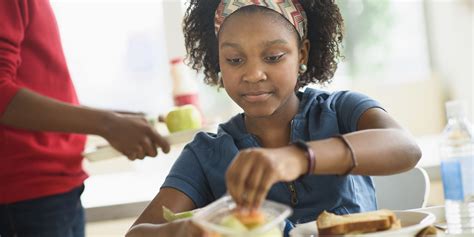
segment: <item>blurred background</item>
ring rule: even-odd
[[[446,123],[444,105],[446,101],[456,99],[466,100],[468,107],[468,117],[472,123],[474,117],[473,86],[473,26],[474,0],[337,0],[345,20],[344,57],[331,84],[310,86],[327,90],[354,90],[365,93],[381,102],[389,113],[416,136],[423,151],[423,158],[419,165],[427,169],[433,184],[429,205],[442,205],[442,193],[439,181],[437,146],[438,136]],[[172,82],[170,71],[170,60],[177,57],[185,57],[185,52],[181,24],[186,4],[183,0],[51,0],[56,14],[69,67],[82,104],[101,108],[144,113],[151,116],[165,114],[173,107]],[[120,236],[144,206],[158,191],[165,176],[182,147],[175,147],[173,153],[144,161],[130,162],[123,158],[92,163],[84,162],[91,176],[87,182],[83,200],[88,212],[88,236]],[[224,121],[240,111],[223,91],[204,85],[201,74],[191,73],[194,80],[198,83],[200,102],[204,116],[211,121]],[[131,218],[112,222],[108,219],[119,219],[127,216]],[[112,226],[113,231],[103,226]]]

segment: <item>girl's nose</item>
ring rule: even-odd
[[[243,76],[243,80],[247,82],[255,83],[266,80],[267,78],[266,74],[261,68],[256,65],[248,67],[248,68]]]

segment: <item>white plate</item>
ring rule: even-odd
[[[98,147],[87,150],[81,154],[90,161],[100,161],[123,156],[123,154],[116,150],[110,145],[106,145],[104,146]],[[190,142],[198,132],[216,132],[216,125],[206,126],[202,128],[194,130],[191,130],[173,133],[163,136],[167,140],[170,145],[174,145],[183,143]]]
[[[407,236],[414,237],[418,232],[427,227],[435,222],[436,218],[433,214],[425,212],[417,211],[394,211],[398,218],[401,222],[402,228],[397,230],[390,230],[377,232],[373,233],[363,234],[359,234],[359,236]],[[297,225],[294,229],[290,231],[290,237],[314,237],[318,236],[317,224],[313,221],[308,223],[302,224]]]

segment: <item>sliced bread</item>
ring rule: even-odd
[[[395,214],[392,211],[383,209],[383,210],[354,214],[340,215],[336,215],[325,211],[318,216],[317,221],[318,231],[320,235],[333,235],[354,234],[374,232],[394,228],[400,228],[400,223],[397,219]]]

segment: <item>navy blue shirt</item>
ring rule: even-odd
[[[209,133],[198,133],[193,141],[186,146],[173,166],[162,187],[170,187],[179,190],[187,195],[198,208],[205,206],[222,196],[226,193],[225,172],[239,150],[254,147],[260,147],[257,138],[246,131],[243,114],[238,114],[224,124],[219,125],[217,134]],[[291,202],[292,193],[289,188],[289,184],[282,182],[274,184],[268,194],[267,199],[292,206],[294,213],[289,219],[296,224],[315,220],[320,213],[325,210],[338,214],[344,214],[368,211],[376,209],[375,191],[371,177],[355,175],[342,176],[332,175],[314,175],[301,178],[292,183],[296,189],[297,202]],[[366,110],[376,107],[381,108],[378,102],[362,94],[348,91],[342,91],[333,93],[307,88],[304,93],[299,92],[300,105],[298,113],[291,122],[291,141],[302,140],[311,141],[329,138],[339,134],[343,134],[356,131],[358,120]]]

